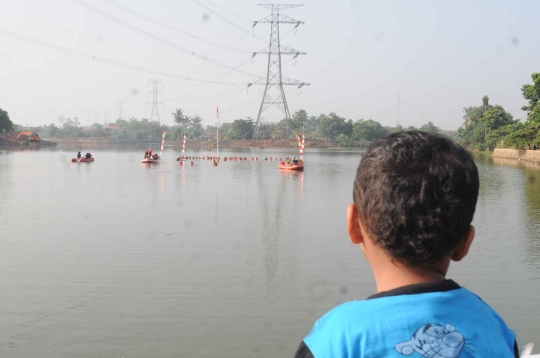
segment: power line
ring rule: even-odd
[[[192,113],[200,110],[203,109],[215,106],[215,104],[210,104],[212,105],[206,105],[202,107],[192,110],[185,111],[188,113]],[[225,97],[217,101],[217,102],[222,101],[231,97],[237,94],[242,91],[244,91],[244,88],[240,88],[239,91],[237,91],[228,96]]]
[[[237,17],[248,21],[251,23],[252,21],[252,19],[247,18],[233,12],[224,7],[223,7],[208,0],[201,0],[213,6],[231,14]]]
[[[143,29],[116,17],[108,13],[79,0],[68,0],[71,2],[108,19],[114,22],[131,29],[164,44],[202,60],[215,65],[230,69],[242,74],[257,78],[261,77],[245,71],[235,69],[228,65],[188,49],[149,32]]]
[[[128,8],[118,4],[110,0],[101,0],[113,6],[130,13],[143,19],[155,24],[163,27],[170,30],[200,41],[207,43],[230,50],[231,50],[243,53],[251,53],[251,51],[237,49],[233,47],[221,44],[208,40],[202,38],[191,34],[151,18]]]
[[[259,104],[257,103],[253,103],[246,106],[239,107],[223,111],[220,111],[220,113],[224,113],[236,111],[238,110],[247,108],[256,106]],[[291,90],[285,92],[288,93],[289,93],[296,90],[297,89],[293,89]],[[215,112],[206,112],[204,113],[201,114],[208,114],[213,113]]]
[[[245,33],[250,33],[250,31],[243,28],[237,25],[231,21],[227,19],[215,11],[211,9],[197,0],[191,0],[208,11],[212,13],[216,16],[220,18],[234,27]],[[263,42],[266,42],[266,40],[252,34],[252,38],[253,37]]]
[[[159,75],[167,77],[180,79],[188,81],[199,82],[204,83],[226,85],[237,85],[240,83],[228,82],[222,82],[211,80],[206,80],[193,78],[159,71],[149,69],[112,60],[107,59],[77,51],[38,40],[6,31],[0,29],[0,34],[15,38],[42,46],[50,48],[94,60],[118,66],[122,67]]]
[[[185,101],[194,102],[199,101],[205,99],[216,97],[229,92],[238,90],[240,88],[237,86],[232,88],[231,88],[213,95],[202,97],[194,99],[191,99],[187,100],[182,98],[186,97],[187,96],[183,96],[172,98],[168,98],[165,100],[170,101],[182,99]],[[241,85],[241,88],[244,88],[244,85]]]
[[[205,86],[204,86],[184,96],[184,97],[188,97],[201,91],[207,88],[212,86],[212,84],[210,84]],[[216,77],[212,80],[219,80],[229,75],[234,70],[227,71],[224,75]],[[236,69],[242,66],[251,60],[249,59],[235,67]]]

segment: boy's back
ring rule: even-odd
[[[298,349],[296,358],[313,358],[405,357],[449,358],[466,357],[518,357],[517,346],[514,333],[508,328],[500,316],[477,296],[453,281],[445,278],[451,260],[459,261],[466,256],[474,237],[474,228],[470,225],[474,214],[479,188],[478,171],[469,153],[446,137],[414,131],[394,134],[374,142],[362,158],[354,185],[354,204],[349,205],[347,215],[348,231],[351,242],[360,246],[374,273],[378,293],[363,301],[348,302],[333,309],[320,319]]]
[[[383,296],[375,295],[364,301],[354,301],[343,304],[330,311],[318,321],[312,331],[304,340],[303,355],[299,353],[298,357],[403,357],[407,356],[437,358],[474,357],[514,357],[515,336],[498,314],[473,293],[449,280],[440,283],[413,285],[386,292]]]

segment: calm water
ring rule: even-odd
[[[351,200],[352,184],[360,152],[308,150],[306,173],[284,173],[277,170],[275,162],[225,162],[214,168],[206,161],[196,161],[194,167],[180,167],[175,160],[179,153],[171,149],[165,151],[162,165],[147,166],[139,163],[144,149],[93,150],[95,163],[70,163],[75,151],[58,148],[36,151],[0,152],[0,357],[291,357],[318,317],[337,304],[371,295],[375,289],[372,275],[357,246],[349,244],[345,229],[345,205]],[[540,343],[540,169],[521,163],[478,157],[482,186],[475,222],[478,234],[470,255],[462,263],[452,266],[449,277],[479,294],[502,315],[523,341]],[[286,157],[297,151],[226,151],[230,155]]]

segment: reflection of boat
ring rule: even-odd
[[[299,162],[296,164],[288,164],[282,161],[280,163],[279,161],[278,167],[279,169],[288,170],[297,170],[295,171],[303,170],[304,168],[303,162]]]
[[[72,158],[71,162],[94,162],[94,158],[93,157],[87,158],[83,157],[79,159],[75,158]]]

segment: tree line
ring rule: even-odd
[[[533,83],[522,85],[521,91],[524,98],[529,103],[521,108],[527,115],[526,121],[514,120],[512,115],[504,110],[503,106],[497,105],[490,105],[488,96],[484,96],[482,100],[482,105],[464,108],[464,121],[458,132],[459,138],[466,147],[482,151],[487,150],[491,151],[497,147],[503,148],[524,149],[537,149],[540,145],[540,73],[533,73],[532,76]]]
[[[502,106],[489,104],[489,96],[483,96],[481,105],[464,108],[463,124],[456,133],[442,131],[430,121],[419,128],[413,127],[405,128],[401,126],[389,127],[371,119],[359,119],[354,121],[333,113],[311,116],[304,110],[297,111],[292,116],[275,123],[262,123],[257,126],[252,118],[236,119],[230,123],[221,123],[219,130],[220,139],[242,140],[261,139],[266,140],[295,138],[296,133],[304,133],[307,138],[331,141],[335,146],[348,147],[365,147],[373,140],[394,132],[418,129],[433,133],[441,133],[450,136],[472,150],[492,150],[497,147],[521,149],[536,149],[540,143],[540,73],[532,73],[533,83],[524,85],[521,89],[523,96],[529,103],[521,108],[528,115],[525,121],[516,120]],[[144,118],[119,119],[105,127],[101,124],[95,123],[90,126],[82,126],[78,118],[66,119],[61,126],[51,125],[24,129],[38,133],[41,137],[110,137],[122,142],[135,142],[140,141],[153,142],[161,140],[162,131],[167,130],[166,140],[181,140],[185,132],[190,139],[208,140],[217,138],[217,126],[208,125],[203,128],[201,116],[187,116],[182,109],[176,109],[171,115],[175,125],[169,126]],[[0,134],[13,130],[20,130],[24,128],[12,123],[6,111],[0,109]]]
[[[266,140],[295,138],[296,133],[304,133],[307,138],[325,140],[342,147],[362,147],[367,145],[372,141],[389,133],[405,130],[416,129],[415,127],[404,128],[400,126],[394,127],[384,127],[379,122],[369,119],[361,119],[354,121],[338,115],[334,113],[311,116],[304,110],[299,110],[293,114],[292,118],[287,118],[275,123],[261,123],[258,127],[252,118],[242,119],[237,119],[230,123],[221,123],[219,130],[219,139],[243,140],[259,139]],[[61,126],[52,125],[34,127],[30,128],[14,125],[15,130],[26,130],[36,132],[43,138],[88,137],[109,137],[122,142],[153,142],[161,140],[162,131],[167,131],[166,140],[181,140],[185,132],[190,139],[205,140],[215,139],[217,135],[217,126],[207,125],[204,129],[201,116],[187,116],[180,108],[171,114],[175,125],[170,126],[143,118],[119,119],[107,126],[97,123],[87,126],[82,126],[78,118],[68,118],[64,120]],[[430,132],[437,133],[441,131],[431,121],[419,129]]]

